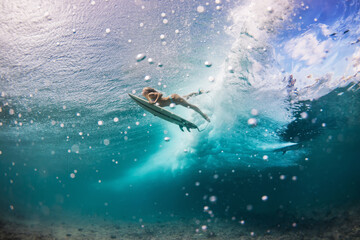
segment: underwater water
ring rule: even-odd
[[[91,225],[96,218],[137,223],[139,231],[149,223],[193,220],[194,224],[188,231],[198,234],[210,231],[217,233],[216,222],[227,222],[244,229],[244,237],[265,234],[264,228],[283,228],[292,231],[335,217],[342,219],[343,215],[336,213],[359,206],[360,171],[360,75],[360,2],[356,0],[299,1],[287,0],[237,1],[223,0],[200,1],[110,0],[95,1],[2,0],[0,4],[0,214],[3,221],[22,219],[44,223],[73,217]],[[152,86],[167,95],[174,93],[184,95],[202,89],[210,91],[188,99],[211,117],[209,124],[194,111],[178,106],[170,110],[196,124],[203,131],[181,132],[178,126],[151,115],[130,99],[128,92],[140,96],[143,87]],[[136,59],[138,54],[144,54],[144,59]],[[290,74],[297,81],[289,83]]]

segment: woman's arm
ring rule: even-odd
[[[150,93],[149,96],[151,100],[150,94],[151,95],[155,96],[156,94],[156,98],[155,101],[149,100],[149,103],[154,104],[164,95],[161,93],[155,92],[157,93]]]

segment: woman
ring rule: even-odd
[[[169,104],[173,104],[180,105],[185,107],[190,108],[199,113],[206,121],[210,122],[210,120],[208,116],[204,113],[196,106],[189,103],[185,100],[193,96],[195,96],[203,93],[203,91],[199,91],[198,93],[191,93],[182,97],[177,94],[172,94],[168,97],[163,97],[162,93],[158,92],[153,88],[149,87],[145,87],[142,92],[142,95],[149,100],[149,103],[153,104],[157,104],[161,107],[166,107],[171,105]]]

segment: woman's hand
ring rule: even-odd
[[[157,92],[155,93],[150,93],[149,95],[150,99],[154,97],[150,97],[151,95],[156,96],[156,97],[155,101],[149,100],[150,105],[151,104],[153,104],[157,103],[157,101],[161,98],[163,94]]]

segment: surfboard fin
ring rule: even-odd
[[[189,133],[190,132],[192,131],[189,129],[192,129],[187,126],[179,125],[180,130],[183,132],[184,132],[184,129],[183,128],[185,127]]]

